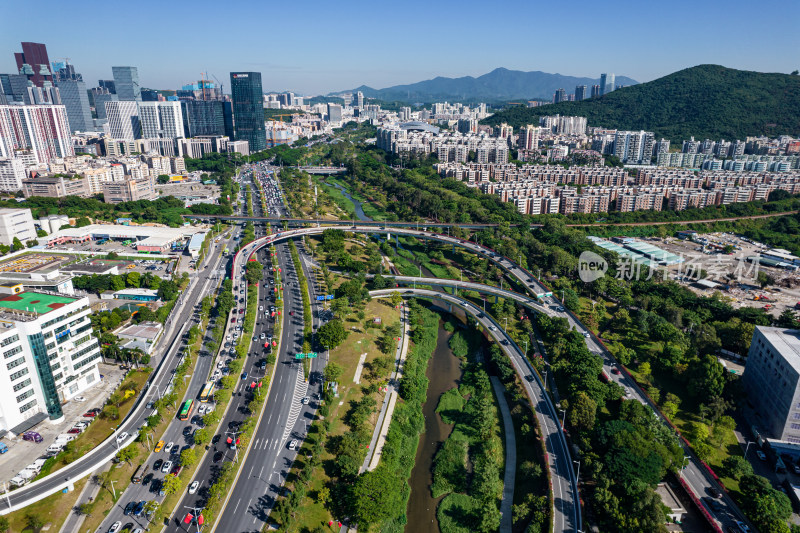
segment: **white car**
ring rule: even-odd
[[[260,305],[259,307],[259,311],[263,311],[263,305]]]
[[[122,525],[120,521],[115,521],[111,526],[108,531],[108,533],[117,533],[120,529]]]
[[[289,444],[289,450],[297,450],[298,448],[298,440],[294,439]]]
[[[199,481],[195,481],[190,484],[188,491],[189,494],[195,494],[197,491],[200,484],[200,482]]]
[[[590,338],[590,334],[588,332],[583,334],[585,336],[583,337]]]
[[[164,447],[164,451],[169,454],[175,442],[171,441]]]
[[[267,337],[266,336],[265,333],[261,333],[260,335],[260,339],[263,340]]]
[[[492,326],[489,326],[490,331],[497,331],[497,329],[494,325],[490,325]]]
[[[307,405],[309,403],[310,399],[308,396],[306,396],[302,398],[301,403],[305,405]]]
[[[163,463],[161,470],[162,473],[167,474],[170,470],[171,469],[173,464],[172,461],[168,460]]]
[[[129,436],[130,435],[126,432],[121,432],[116,438],[117,443],[121,443],[125,441]]]
[[[86,398],[82,396],[78,396],[72,399],[77,402],[82,402],[86,401]]]

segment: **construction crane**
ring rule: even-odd
[[[293,114],[275,114],[270,117],[269,120],[281,122],[285,122],[281,119],[279,120],[274,117],[292,117],[295,115]]]

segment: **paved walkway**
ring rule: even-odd
[[[510,533],[512,530],[512,509],[514,490],[516,465],[517,461],[515,436],[514,429],[508,405],[504,394],[505,390],[499,379],[495,376],[491,376],[491,380],[501,413],[505,435],[505,447],[506,451],[503,494],[501,504],[501,517],[500,532],[505,533]]]
[[[76,502],[75,507],[95,499],[102,488],[100,484],[93,481],[94,477],[111,468],[112,463],[108,462],[88,476],[87,481]],[[72,510],[64,522],[58,533],[78,533],[86,517]],[[95,512],[102,512],[102,509],[96,509]]]

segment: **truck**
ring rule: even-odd
[[[8,447],[5,443],[0,443],[0,454],[4,454],[4,453],[8,452],[9,448]]]

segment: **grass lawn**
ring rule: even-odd
[[[147,368],[140,370],[129,371],[122,384],[116,391],[124,395],[124,389],[128,385],[132,384],[136,394],[128,398],[119,405],[119,418],[115,420],[101,416],[96,417],[87,430],[72,442],[75,451],[71,456],[76,459],[84,455],[110,436],[115,428],[125,418],[132,408],[138,394],[147,380],[152,369]],[[66,454],[62,452],[58,456],[50,469],[43,469],[36,479],[39,479],[62,468],[68,464],[65,460]]]
[[[338,403],[331,404],[330,414],[327,419],[331,424],[328,439],[346,433],[349,427],[341,420],[350,407],[350,403],[359,401],[363,395],[362,386],[354,383],[353,379],[361,354],[367,352],[366,363],[382,355],[375,342],[381,332],[376,328],[364,329],[362,324],[346,319],[344,323],[350,333],[344,343],[330,352],[330,360],[342,366],[344,371],[339,381],[339,394]],[[316,469],[313,477],[307,487],[308,495],[297,508],[295,520],[288,529],[281,529],[282,531],[297,532],[311,531],[318,526],[326,526],[328,521],[333,518],[323,502],[319,499],[320,492],[331,480],[324,465],[336,459],[324,449],[321,459],[323,467]],[[298,482],[298,474],[306,465],[308,461],[307,456],[315,443],[316,427],[321,423],[318,418],[312,425],[308,437],[303,443],[287,479],[286,486],[293,490],[294,483]],[[380,317],[384,325],[390,325],[399,321],[399,311],[395,309],[384,299],[375,299],[368,303],[365,310],[365,320],[370,321],[375,317]],[[379,407],[383,399],[383,394],[379,392],[372,395]],[[368,424],[373,429],[378,417],[377,411],[371,417]],[[365,371],[361,379],[361,385],[365,384]]]
[[[26,515],[31,514],[40,517],[47,523],[52,523],[51,531],[58,531],[66,518],[77,503],[78,496],[87,482],[87,478],[83,478],[75,483],[75,490],[66,494],[62,493],[57,493],[41,500],[18,511],[5,515],[9,521],[10,527],[9,531],[14,532],[29,532],[33,530],[26,528]]]

